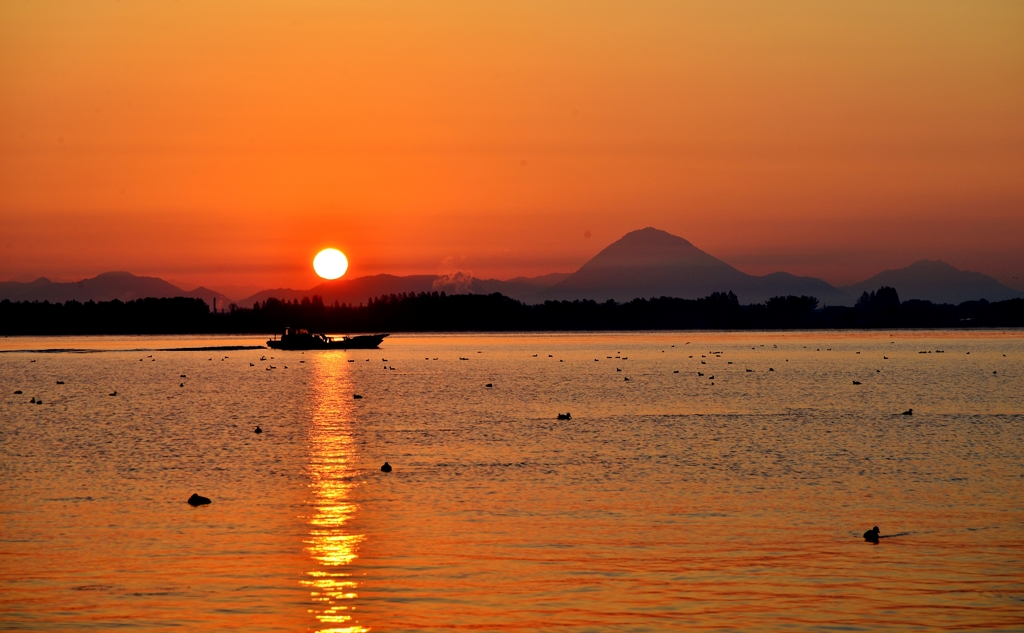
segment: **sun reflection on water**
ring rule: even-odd
[[[315,366],[316,381],[313,388],[314,403],[309,441],[310,449],[308,472],[311,480],[312,510],[309,520],[310,531],[306,550],[317,564],[302,583],[310,588],[311,599],[317,606],[309,610],[325,628],[317,629],[319,633],[360,633],[370,630],[355,623],[353,614],[356,584],[346,568],[357,556],[357,546],[364,536],[349,533],[345,526],[358,508],[350,499],[353,472],[351,468],[354,446],[350,431],[351,400],[342,396],[351,392],[345,357],[339,353],[324,355],[317,359]]]

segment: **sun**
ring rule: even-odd
[[[313,266],[315,271],[320,277],[330,280],[337,279],[343,276],[346,272],[348,268],[348,261],[345,255],[339,250],[332,248],[328,248],[319,252],[315,257],[313,261]]]

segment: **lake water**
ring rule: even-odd
[[[373,351],[283,352],[269,350],[151,351],[166,348],[259,345],[255,337],[0,338],[0,505],[0,630],[348,631],[457,630],[656,631],[660,630],[825,631],[1024,630],[1024,332],[1009,332],[617,333],[613,334],[393,336]],[[860,535],[874,525],[895,536],[870,545]],[[196,509],[184,503],[194,491],[214,501]]]

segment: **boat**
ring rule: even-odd
[[[321,334],[315,334],[303,329],[286,327],[282,335],[267,341],[267,345],[272,349],[287,350],[349,349],[376,349],[389,334],[362,335],[337,339]]]

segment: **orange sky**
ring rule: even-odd
[[[335,245],[350,256],[350,274],[471,272],[479,278],[573,270],[626,231],[652,225],[687,238],[699,247],[753,274],[784,270],[844,284],[927,256],[1024,286],[1024,2],[508,2],[393,2],[134,0],[8,0],[0,4],[0,279],[75,279],[114,269],[156,275],[184,284],[311,287],[316,281],[310,262],[317,249]]]

